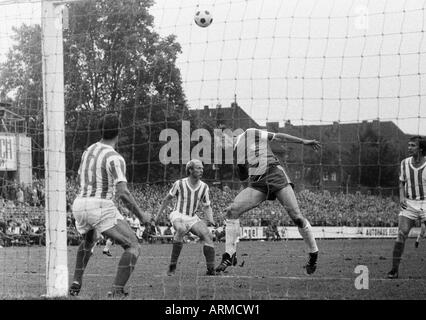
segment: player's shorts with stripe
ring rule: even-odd
[[[84,234],[93,229],[99,234],[110,229],[116,225],[118,220],[124,220],[124,219],[112,200],[86,197],[78,197],[74,200],[72,208],[77,230],[80,234]]]
[[[169,215],[169,219],[172,224],[175,222],[181,222],[185,227],[187,232],[198,222],[202,220],[195,214],[192,216],[187,215],[183,214],[178,211],[174,211]]]
[[[407,204],[407,208],[400,211],[399,216],[403,216],[408,218],[412,220],[417,220],[426,221],[426,200],[414,200],[408,199],[406,200]]]
[[[294,186],[284,169],[281,165],[273,165],[268,167],[266,172],[262,175],[258,176],[249,176],[249,183],[248,187],[252,188],[261,192],[267,195],[267,200],[276,200],[276,193],[288,185]]]

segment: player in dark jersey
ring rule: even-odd
[[[409,157],[401,161],[399,184],[401,210],[399,214],[398,225],[398,233],[393,250],[393,258],[392,269],[388,274],[388,278],[393,279],[398,278],[399,266],[404,249],[405,243],[410,231],[418,219],[424,224],[426,220],[426,201],[425,197],[426,179],[426,140],[419,136],[409,138],[408,147],[408,153]]]
[[[151,215],[140,210],[134,198],[128,190],[125,174],[125,160],[113,149],[118,142],[119,126],[119,118],[115,115],[109,114],[101,119],[99,125],[102,135],[102,139],[88,148],[83,154],[80,166],[78,179],[80,184],[80,192],[73,203],[72,209],[76,224],[77,231],[83,236],[83,240],[78,248],[73,282],[69,290],[70,295],[75,296],[79,294],[82,283],[83,274],[92,253],[92,249],[101,235],[112,240],[122,246],[124,251],[119,262],[118,268],[111,291],[109,295],[113,297],[123,297],[128,294],[124,291],[124,287],[133,271],[140,253],[140,246],[136,236],[117,208],[113,201],[114,195],[121,200],[127,207],[132,212],[142,221],[147,222],[151,220]]]
[[[315,150],[320,149],[320,143],[315,140],[307,140],[281,133],[272,133],[256,129],[247,129],[244,133],[238,136],[234,146],[235,156],[238,166],[238,172],[242,181],[248,178],[249,185],[237,195],[230,207],[226,208],[226,251],[222,257],[222,261],[216,269],[217,273],[224,271],[227,267],[237,265],[236,249],[240,231],[239,217],[244,213],[257,206],[264,201],[278,199],[298,228],[309,249],[309,260],[305,267],[308,274],[312,274],[316,269],[318,250],[309,221],[301,213],[293,190],[293,186],[289,177],[272,151],[270,145],[270,141],[300,143],[310,146]]]

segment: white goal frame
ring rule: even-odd
[[[45,176],[45,205],[46,227],[46,297],[59,297],[68,295],[68,264],[67,257],[66,194],[65,136],[64,80],[63,47],[63,16],[65,4],[72,1],[63,1],[41,0],[42,55],[44,136]]]

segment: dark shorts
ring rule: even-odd
[[[289,185],[294,186],[284,169],[281,165],[273,165],[267,169],[266,173],[260,176],[249,176],[249,183],[248,187],[252,188],[266,194],[267,198],[266,200],[276,200],[276,193]]]

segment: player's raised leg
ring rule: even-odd
[[[227,267],[236,265],[237,261],[236,254],[237,243],[240,235],[240,224],[239,217],[245,212],[257,206],[266,199],[266,194],[249,187],[240,192],[236,197],[230,207],[226,208],[226,213],[225,242],[225,252],[222,256],[222,260],[220,264],[216,269],[217,272],[223,272]]]
[[[112,294],[114,296],[127,295],[124,291],[124,287],[133,272],[141,250],[138,240],[128,223],[123,220],[117,220],[117,224],[113,227],[103,232],[103,235],[111,239],[115,242],[123,247],[124,251],[119,261],[118,267],[115,279],[113,283]]]
[[[312,232],[312,228],[309,222],[302,214],[298,205],[298,203],[292,187],[288,184],[286,187],[280,190],[276,194],[277,198],[284,207],[292,220],[296,225],[308,248],[309,252],[309,259],[305,267],[308,274],[314,273],[316,269],[318,254],[318,248],[314,237]]]
[[[406,240],[410,231],[415,224],[415,220],[414,220],[400,214],[398,222],[398,233],[397,238],[394,245],[393,252],[392,269],[388,274],[388,278],[393,279],[398,278],[399,267],[404,249],[405,243]]]
[[[214,275],[216,274],[214,266],[215,260],[215,253],[213,240],[213,236],[203,221],[199,221],[191,227],[190,231],[196,235],[204,242],[203,249],[203,253],[206,259],[207,275]]]
[[[77,251],[76,261],[74,274],[72,283],[69,290],[69,294],[72,296],[77,296],[79,293],[81,288],[83,275],[86,267],[93,253],[93,249],[97,242],[97,238],[96,231],[93,229],[86,232],[88,233],[83,234],[83,240],[80,244]]]
[[[171,276],[171,275],[175,274],[178,260],[179,257],[183,246],[183,239],[185,235],[187,232],[187,230],[184,224],[180,219],[177,219],[172,222],[173,227],[175,230],[175,232],[173,240],[173,244],[170,262],[167,273],[167,275]]]

